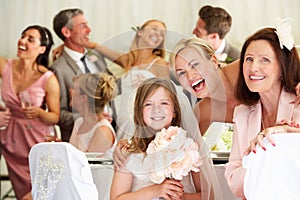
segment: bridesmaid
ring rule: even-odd
[[[5,103],[11,114],[11,118],[6,129],[0,131],[2,153],[6,161],[10,179],[17,199],[21,199],[26,193],[30,197],[31,185],[28,158],[28,154],[32,146],[37,143],[45,141],[45,137],[48,129],[59,121],[59,87],[57,79],[52,72],[48,70],[48,58],[51,47],[53,44],[52,35],[48,29],[37,25],[27,27],[22,33],[17,45],[17,59],[12,59],[0,58],[0,74],[2,79],[1,94]],[[28,91],[31,106],[26,107],[22,107],[19,94],[24,91]]]

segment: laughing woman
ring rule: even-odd
[[[51,34],[47,28],[36,25],[25,28],[17,44],[17,59],[10,59],[0,58],[0,74],[2,79],[1,94],[6,105],[9,109],[11,113],[11,118],[5,130],[1,130],[0,133],[2,152],[7,164],[10,179],[12,183],[17,199],[21,199],[26,193],[30,194],[31,184],[29,171],[28,154],[32,146],[37,143],[45,141],[45,136],[49,127],[57,123],[59,118],[59,87],[57,79],[52,72],[48,70],[48,56],[53,42]],[[20,93],[23,91],[28,91],[31,105],[28,107],[21,107]]]
[[[222,68],[219,67],[219,64],[212,48],[205,40],[197,38],[192,38],[190,39],[184,39],[177,43],[177,44],[170,59],[172,65],[175,69],[178,80],[185,89],[198,98],[199,99],[203,99],[197,103],[195,107],[195,112],[199,121],[200,130],[202,135],[204,134],[212,122],[223,122],[232,123],[233,111],[235,106],[239,105],[240,101],[236,98],[234,92],[237,80],[239,70],[238,63],[238,60]]]

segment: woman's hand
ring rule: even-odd
[[[4,111],[0,111],[0,127],[7,127],[11,118],[11,113],[9,109],[7,107]]]
[[[62,44],[56,48],[52,50],[52,58],[53,62],[58,58],[60,57],[63,51],[64,45],[65,44]]]
[[[152,191],[156,198],[157,197],[162,197],[167,200],[180,200],[184,197],[183,196],[184,191],[183,186],[180,182],[180,181],[168,179],[165,179],[163,183],[159,184],[155,184],[151,186],[150,186]]]
[[[126,139],[123,139],[119,140],[114,150],[113,155],[114,164],[117,169],[121,169],[126,167],[127,153],[126,153],[128,148],[130,147],[130,143]]]
[[[262,149],[266,151],[266,149],[265,145],[263,141],[264,137],[266,137],[269,142],[274,146],[276,145],[271,137],[272,134],[277,133],[281,133],[286,132],[285,129],[286,129],[285,125],[277,125],[279,126],[270,127],[257,134],[255,138],[252,141],[251,139],[250,145],[245,152],[244,155],[248,155],[251,151],[255,153],[256,153],[256,145],[260,146]]]
[[[30,106],[28,107],[22,108],[22,110],[26,117],[29,119],[37,118],[39,116],[39,112],[41,108],[37,107]]]
[[[106,112],[105,111],[101,112],[102,119],[103,118],[107,119],[111,124],[113,120],[113,119],[109,112]]]

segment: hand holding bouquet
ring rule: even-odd
[[[202,162],[199,156],[198,145],[190,138],[186,137],[186,132],[183,128],[177,127],[172,126],[167,129],[163,129],[157,133],[155,138],[148,146],[147,151],[147,156],[151,156],[151,158],[154,163],[154,169],[151,173],[150,178],[152,182],[159,184],[163,182],[167,178],[178,180],[182,180],[184,176],[188,175],[190,171],[199,172],[199,167],[202,163]]]

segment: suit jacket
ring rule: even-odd
[[[240,51],[236,48],[232,46],[226,41],[226,44],[224,49],[222,53],[226,53],[227,55],[227,59],[226,57],[225,63],[227,63],[227,64],[232,62],[240,58]]]
[[[71,97],[69,91],[73,86],[73,77],[77,75],[82,73],[80,69],[74,60],[73,60],[64,50],[62,54],[50,67],[50,69],[53,70],[59,82],[60,88],[60,114],[59,125],[60,127],[62,140],[68,142],[72,131],[74,122],[74,118],[78,118],[78,114],[72,112],[72,109],[70,105],[70,101]],[[106,61],[105,63],[104,57],[97,52],[93,50],[93,54],[97,56],[98,58],[95,64],[101,73],[102,72],[107,71]]]
[[[233,141],[229,161],[225,166],[225,176],[227,180],[229,186],[235,196],[239,197],[243,197],[244,176],[246,171],[242,166],[243,153],[245,152],[246,148],[250,146],[250,141],[261,131],[261,127],[262,111],[261,102],[259,101],[258,103],[252,106],[240,105],[235,108],[233,117],[234,127]],[[283,88],[280,95],[276,120],[277,122],[284,119],[287,120],[291,120],[295,122],[300,122],[300,107],[289,103],[289,102],[295,98],[296,95],[286,92]]]

